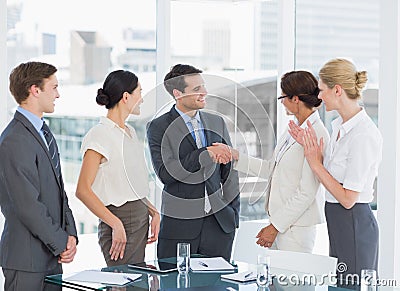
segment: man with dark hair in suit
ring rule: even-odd
[[[5,279],[4,290],[61,290],[61,287],[43,283],[46,275],[62,273],[61,263],[71,263],[76,253],[77,235],[75,223],[64,188],[61,172],[58,148],[55,140],[49,128],[43,119],[43,114],[54,112],[55,100],[59,97],[57,79],[55,75],[57,69],[49,64],[38,62],[21,63],[10,73],[10,91],[19,105],[13,118],[1,135],[0,140],[0,202],[1,210],[5,218],[5,224],[0,243],[0,263],[2,267]]]
[[[181,242],[187,242],[191,244],[191,253],[195,253],[210,256],[221,256],[228,260],[230,259],[235,231],[239,223],[239,212],[240,208],[238,178],[237,172],[232,169],[231,156],[227,145],[231,145],[229,135],[223,118],[200,110],[205,107],[207,94],[201,70],[189,65],[178,64],[173,67],[165,77],[163,85],[176,102],[170,111],[150,122],[147,131],[149,144],[154,170],[164,185],[161,210],[162,214],[157,252],[158,258],[176,257],[176,243]],[[212,145],[217,142],[222,144]]]

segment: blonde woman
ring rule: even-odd
[[[304,153],[311,168],[326,189],[326,201],[325,208],[330,244],[330,255],[338,258],[338,262],[346,265],[346,272],[337,273],[344,279],[347,274],[360,274],[361,269],[377,269],[378,259],[378,244],[379,234],[378,225],[369,204],[373,200],[374,184],[382,154],[382,138],[378,129],[359,102],[361,98],[361,92],[367,81],[367,73],[363,71],[357,71],[353,63],[344,59],[333,59],[325,64],[319,72],[319,97],[324,103],[327,111],[337,110],[339,117],[332,122],[332,132],[331,137],[324,160],[322,162],[322,149],[326,143],[315,136],[314,126],[309,124],[305,131],[294,124],[290,124],[291,134],[300,143],[304,145]]]
[[[143,147],[136,135],[134,128],[125,123],[130,114],[140,115],[140,106],[143,101],[141,94],[141,87],[136,75],[129,71],[117,70],[108,75],[103,85],[98,91],[96,100],[99,105],[104,106],[108,109],[107,117],[100,117],[100,123],[92,128],[85,136],[82,145],[83,161],[76,192],[76,196],[99,218],[98,234],[100,246],[108,266],[139,262],[144,261],[146,243],[152,243],[158,239],[160,217],[158,212],[146,197],[149,193],[149,189]],[[151,218],[150,236],[148,236],[149,224],[149,214]]]

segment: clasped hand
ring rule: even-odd
[[[274,242],[278,233],[278,230],[275,228],[273,224],[269,224],[269,225],[265,227],[260,230],[256,237],[257,239],[256,243],[261,246],[270,248]]]
[[[59,255],[58,263],[68,263],[72,262],[75,256],[77,250],[76,245],[76,237],[74,236],[69,236],[67,241],[67,245],[65,250]]]
[[[299,126],[292,121],[289,122],[289,128],[288,132],[299,144],[303,146],[304,150],[304,154],[309,164],[312,169],[317,166],[322,164],[323,159],[322,155],[324,147],[324,142],[322,136],[318,142],[317,135],[310,121],[307,119],[307,127],[304,129]]]
[[[221,143],[213,143],[212,146],[207,147],[207,149],[210,155],[214,162],[223,164],[227,164],[233,160],[237,160],[239,155],[237,151],[228,145]]]

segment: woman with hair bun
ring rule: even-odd
[[[99,218],[98,236],[101,249],[108,266],[140,262],[144,261],[146,243],[155,242],[158,238],[160,219],[159,213],[147,198],[149,191],[147,168],[145,162],[143,145],[137,138],[134,128],[127,124],[126,121],[130,114],[140,115],[140,106],[143,101],[141,94],[141,86],[136,75],[128,71],[118,70],[110,73],[107,77],[102,88],[98,89],[96,101],[99,105],[104,106],[108,109],[107,116],[100,118],[100,123],[90,129],[83,140],[81,150],[83,154],[83,161],[75,195]],[[149,237],[149,216],[151,217]]]
[[[279,138],[271,160],[263,160],[241,154],[236,150],[232,149],[233,159],[237,161],[234,166],[239,171],[268,179],[270,185],[266,191],[266,210],[269,216],[270,224],[260,230],[258,234],[256,244],[273,249],[312,253],[316,235],[316,225],[325,222],[323,208],[324,199],[320,183],[312,172],[304,156],[303,148],[286,132]],[[281,80],[281,88],[282,96],[278,97],[285,108],[288,115],[294,115],[297,123],[300,127],[304,127],[307,121],[315,126],[318,137],[329,140],[329,135],[320,118],[317,109],[321,103],[317,96],[319,92],[317,79],[309,72],[305,71],[294,71],[284,74]]]
[[[357,71],[353,63],[344,59],[334,59],[327,62],[321,69],[319,73],[319,97],[324,103],[327,111],[336,110],[340,116],[332,122],[332,131],[330,143],[316,137],[314,128],[311,124],[304,130],[294,124],[290,124],[292,136],[304,146],[304,153],[311,168],[326,189],[326,200],[325,209],[330,245],[330,256],[337,257],[340,264],[345,267],[338,271],[338,279],[355,278],[346,275],[360,275],[361,269],[373,269],[377,271],[379,230],[378,225],[369,204],[373,199],[374,185],[382,155],[382,138],[378,129],[359,102],[361,98],[361,92],[367,81],[367,73],[363,71]],[[325,157],[322,161],[323,146],[328,145]]]

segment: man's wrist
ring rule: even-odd
[[[212,160],[216,159],[215,158],[215,153],[210,149],[213,147],[210,146],[205,148],[207,149],[205,150],[207,150],[209,155]]]

